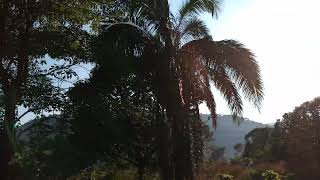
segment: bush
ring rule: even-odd
[[[226,162],[218,162],[212,163],[213,162],[205,164],[205,165],[202,171],[200,172],[198,177],[196,178],[199,180],[205,180],[212,179],[216,179],[218,175],[225,174],[231,175],[237,180],[246,180],[250,179],[250,169],[240,164],[230,164]]]
[[[266,171],[262,173],[262,178],[263,176],[264,180],[280,180],[280,175],[276,172],[272,170],[266,170]]]
[[[234,180],[234,176],[227,174],[217,174],[215,179],[218,180]]]

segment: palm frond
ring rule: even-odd
[[[194,105],[195,101],[198,104],[202,102],[205,102],[211,113],[212,123],[213,127],[216,127],[216,106],[215,101],[213,95],[211,91],[210,80],[208,71],[203,61],[199,60],[199,56],[201,56],[197,48],[188,43],[188,44],[183,46],[178,52],[179,61],[181,70],[183,85],[183,98],[188,99],[187,102],[193,102],[190,104]]]
[[[249,49],[245,48],[243,44],[233,40],[225,40],[217,42],[218,54],[217,58],[226,68],[229,72],[232,79],[234,79],[236,84],[243,92],[245,96],[249,101],[253,102],[255,106],[259,109],[264,96],[263,91],[263,85],[260,73],[260,69],[258,65],[254,55]]]
[[[188,16],[190,16],[199,15],[200,13],[207,12],[212,14],[212,16],[216,16],[218,15],[220,2],[216,0],[187,0],[182,6],[179,11],[179,17],[180,21],[183,21],[184,18]]]
[[[234,116],[242,116],[243,106],[242,100],[240,95],[235,85],[230,78],[228,74],[225,70],[224,68],[218,66],[214,69],[210,68],[209,71],[209,75],[216,88],[220,91],[224,98],[227,102],[229,108]]]
[[[191,52],[200,59],[204,60],[208,69],[209,69],[211,78],[217,78],[213,76],[218,76],[223,74],[225,79],[229,76],[228,81],[234,83],[234,86],[229,86],[233,88],[237,87],[243,91],[245,98],[251,102],[258,108],[260,108],[263,97],[263,86],[260,74],[260,70],[254,56],[249,49],[246,49],[242,44],[235,41],[228,40],[222,41],[217,42],[213,41],[211,37],[208,37],[192,41],[184,45],[181,49],[181,53]],[[238,113],[242,112],[242,104],[240,100],[239,95],[234,92],[233,96],[229,96],[235,99],[234,104],[229,104],[231,108],[234,113]]]
[[[167,23],[170,22],[170,10],[168,1],[149,0],[143,0],[138,3],[143,10],[144,13],[143,13],[146,18],[147,19],[152,22],[156,24],[162,23],[163,22]]]
[[[123,74],[135,72],[144,73],[150,72],[151,68],[154,68],[154,64],[160,56],[162,50],[162,46],[161,42],[157,38],[141,27],[131,22],[120,22],[106,25],[98,37],[93,40],[92,53],[93,58],[101,65],[106,65],[109,69],[110,72],[118,72],[116,74]],[[114,69],[114,67],[127,67],[123,69]]]
[[[209,35],[209,29],[207,28],[205,23],[200,19],[196,17],[192,17],[185,22],[181,31],[181,39],[186,39],[190,41],[191,40],[197,39],[205,37]]]
[[[203,89],[204,93],[204,101],[205,101],[208,108],[210,112],[212,120],[212,124],[214,128],[215,127],[217,126],[217,120],[216,109],[216,105],[213,94],[212,93],[210,83],[208,76],[204,76],[206,87],[205,85]]]

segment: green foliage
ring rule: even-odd
[[[271,151],[273,141],[272,137],[274,136],[273,132],[273,128],[269,128],[267,127],[265,128],[257,128],[248,133],[245,137],[246,142],[245,147],[243,154],[244,157],[250,158],[256,161],[260,160],[261,161],[266,160],[270,160],[275,159],[272,154]]]
[[[234,176],[227,174],[217,174],[216,176],[216,180],[234,180]]]
[[[208,148],[210,148],[210,151],[209,160],[214,161],[224,160],[225,147],[217,147],[213,145],[212,145]]]
[[[204,23],[197,15],[203,12],[217,13],[219,3],[215,0],[195,1],[186,1],[176,16],[171,14],[168,1],[143,0],[139,1],[69,0],[61,1],[0,1],[1,18],[5,23],[0,23],[1,42],[0,47],[1,54],[0,77],[1,94],[5,96],[5,112],[0,125],[6,124],[7,130],[1,129],[1,133],[7,134],[3,139],[3,147],[10,148],[3,154],[8,160],[14,154],[11,164],[15,164],[25,170],[26,176],[32,179],[48,179],[53,178],[64,179],[81,171],[80,176],[87,178],[108,178],[114,175],[114,170],[106,171],[105,168],[118,169],[136,167],[139,180],[143,179],[147,171],[152,173],[160,167],[164,179],[177,179],[192,178],[196,176],[201,167],[203,151],[207,137],[204,123],[200,120],[199,105],[206,102],[212,115],[213,124],[216,125],[216,106],[210,85],[216,86],[226,100],[232,113],[241,116],[243,106],[240,91],[244,91],[244,96],[259,109],[263,96],[263,88],[259,67],[252,52],[240,43],[232,40],[214,41]],[[21,117],[17,117],[16,110],[19,105],[26,107],[31,112],[38,114],[42,111],[48,112],[58,110],[63,113],[63,128],[52,129],[45,124],[31,129],[30,140],[19,145],[16,154],[10,147],[16,126]],[[77,76],[72,66],[93,61],[97,65],[88,81],[79,82],[66,93],[62,82],[68,82]],[[1,161],[5,167],[8,162]],[[224,150],[220,149],[219,157]]]
[[[28,83],[25,84],[22,91],[23,95],[18,103],[18,105],[20,105],[38,115],[40,115],[40,113],[44,111],[48,112],[52,111],[56,111],[60,110],[63,106],[65,101],[66,96],[65,96],[63,88],[55,86],[56,85],[52,84],[52,79],[44,76],[36,76],[38,77],[33,77],[28,79]]]
[[[69,122],[71,126],[72,134],[69,138],[71,142],[78,150],[84,158],[81,164],[82,168],[86,168],[88,162],[96,161],[107,156],[116,159],[123,160],[142,171],[148,170],[153,171],[155,166],[155,155],[159,130],[159,124],[164,119],[158,119],[162,116],[159,110],[159,106],[150,88],[147,77],[139,77],[132,73],[126,73],[104,79],[109,72],[102,65],[92,72],[92,77],[86,82],[79,83],[69,91],[70,99],[70,104],[64,113],[72,117]]]
[[[272,170],[266,170],[266,171],[262,173],[262,177],[264,177],[264,180],[280,180],[280,175],[276,172]]]
[[[296,174],[297,178],[304,179],[317,179],[320,177],[319,166],[320,161],[317,157],[320,152],[320,146],[319,142],[320,138],[319,131],[320,125],[319,121],[320,117],[318,110],[320,106],[320,98],[316,98],[309,102],[304,103],[298,107],[295,108],[293,112],[288,113],[284,114],[282,119],[276,125],[277,132],[280,136],[280,138],[276,139],[276,146],[275,150],[281,154],[281,158],[287,161],[290,169]],[[301,164],[303,164],[303,168],[301,168]]]
[[[168,1],[152,1],[135,2],[131,7],[128,16],[119,21],[107,23],[104,29],[95,42],[94,54],[100,63],[107,62],[115,56],[119,60],[115,63],[129,63],[123,60],[131,60],[130,64],[138,64],[151,65],[138,68],[138,72],[153,75],[152,89],[161,106],[165,110],[167,119],[171,120],[173,125],[167,125],[172,133],[172,147],[165,147],[172,150],[173,158],[169,157],[165,164],[173,166],[171,171],[176,170],[175,175],[177,179],[193,177],[200,168],[204,148],[203,132],[199,129],[203,126],[199,113],[199,104],[205,101],[210,109],[214,126],[216,121],[215,103],[211,89],[212,84],[216,86],[226,100],[231,110],[234,115],[242,115],[242,101],[239,91],[243,91],[245,95],[256,107],[260,107],[263,95],[263,89],[259,68],[252,52],[240,43],[230,40],[216,42],[209,36],[208,31],[204,24],[198,17],[200,12],[208,12],[215,14],[218,8],[218,4],[216,0],[200,1],[186,1],[176,16],[171,13]],[[168,151],[166,157],[172,155]],[[168,166],[162,168],[169,170]],[[171,176],[169,171],[166,176]],[[189,153],[192,157],[186,157]]]
[[[50,116],[33,120],[33,121],[26,124],[23,129],[18,129],[18,135],[20,142],[17,151],[16,150],[14,161],[18,166],[20,170],[20,176],[29,178],[30,179],[43,179],[58,178],[62,179],[73,173],[77,172],[78,169],[75,168],[79,162],[79,157],[77,151],[69,142],[66,137],[69,131],[63,127],[60,121],[63,121],[61,117],[57,116]]]

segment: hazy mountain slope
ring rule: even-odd
[[[238,143],[243,143],[245,142],[244,138],[247,133],[256,128],[259,128],[267,126],[267,125],[256,122],[246,119],[245,119],[238,124],[238,123],[234,122],[231,115],[218,115],[217,127],[215,130],[212,126],[212,122],[208,120],[209,115],[204,114],[202,115],[201,115],[203,120],[209,125],[211,131],[214,131],[213,136],[213,143],[217,146],[226,148],[225,153],[225,159],[229,159],[234,156],[234,151],[233,146]]]
[[[245,119],[239,124],[233,121],[232,116],[228,115],[218,115],[217,127],[215,130],[212,126],[211,120],[207,121],[209,116],[210,115],[202,114],[202,118],[204,122],[209,125],[211,131],[213,131],[213,139],[212,143],[219,147],[225,147],[225,159],[229,159],[234,156],[234,151],[233,146],[238,143],[243,143],[245,142],[244,138],[247,133],[256,128],[262,128],[260,127],[271,126],[264,124],[259,123],[246,119]],[[22,140],[27,140],[30,134],[29,129],[32,126],[37,125],[33,128],[39,128],[43,130],[43,127],[52,128],[59,128],[59,122],[57,125],[57,119],[59,119],[59,116],[49,116],[49,117],[37,119],[24,124],[17,129],[17,133],[22,135],[18,138]]]

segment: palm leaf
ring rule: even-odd
[[[121,22],[117,23],[106,24],[102,31],[98,37],[93,40],[92,53],[94,59],[101,65],[105,65],[105,70],[109,68],[109,72],[110,76],[115,76],[110,72],[113,72],[120,75],[130,73],[141,73],[139,74],[149,73],[153,71],[157,62],[158,58],[160,58],[162,53],[162,45],[158,37],[154,36],[147,31],[132,22]],[[126,67],[121,69],[117,67]]]
[[[182,6],[179,11],[179,18],[181,23],[183,21],[185,17],[197,15],[201,14],[199,13],[207,12],[212,14],[212,16],[217,16],[219,9],[220,2],[216,0],[187,0]]]
[[[195,59],[193,63],[201,64],[204,61],[209,74],[207,74],[218,89],[222,93],[234,115],[242,115],[242,101],[238,91],[241,89],[247,99],[259,108],[263,97],[263,87],[259,68],[251,51],[243,47],[243,45],[234,41],[222,41],[216,42],[211,39],[211,37],[207,37],[201,39],[192,41],[186,44],[181,48],[179,53],[188,54],[187,57],[193,57],[185,60]]]
[[[209,31],[204,22],[203,21],[196,17],[191,17],[193,18],[188,19],[184,25],[181,31],[181,39],[185,39],[189,41],[192,40],[201,38],[205,37],[209,35]]]
[[[242,90],[244,94],[247,99],[254,103],[255,106],[259,109],[261,105],[263,98],[263,85],[260,73],[260,70],[254,55],[251,51],[243,46],[243,44],[233,40],[226,40],[217,42],[218,52],[218,58],[223,64],[229,72],[231,76],[235,81],[237,86]]]
[[[204,58],[208,67],[214,69],[218,65],[226,69],[231,78],[235,83],[236,86],[244,92],[245,98],[251,102],[259,109],[261,105],[263,98],[263,85],[260,73],[259,67],[252,52],[237,41],[231,40],[218,41],[218,42],[213,41],[211,37],[208,37],[189,42],[186,46],[192,46],[198,50],[199,57]]]
[[[220,91],[224,98],[227,102],[229,108],[234,116],[242,116],[243,106],[242,100],[240,95],[234,83],[233,83],[225,69],[220,67],[218,67],[214,69],[209,69],[209,75],[216,88]]]

